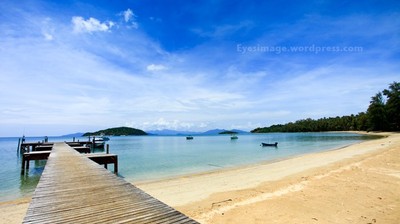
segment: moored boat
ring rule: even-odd
[[[193,140],[193,136],[187,136],[186,139],[189,140]]]
[[[109,137],[103,136],[105,137],[100,137],[105,141],[109,141],[111,139]]]
[[[106,141],[111,140],[107,137],[101,136],[103,137],[93,137],[93,147],[97,148],[101,148],[104,147]]]
[[[276,143],[261,143],[261,146],[266,147],[268,146],[277,147],[278,143],[279,142],[274,142]]]

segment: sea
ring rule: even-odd
[[[257,134],[244,134],[238,135],[238,139],[232,141],[229,135],[193,136],[193,140],[187,140],[185,136],[111,136],[108,142],[110,153],[118,154],[119,176],[130,182],[138,182],[156,180],[217,170],[275,161],[306,154],[336,149],[371,139],[375,137],[353,133],[331,132],[323,132],[321,133],[279,133]],[[21,156],[18,152],[18,137],[0,137],[0,162],[1,166],[0,173],[0,202],[12,200],[32,195],[47,161],[31,161],[29,172],[21,176]],[[72,141],[72,138],[58,137],[48,137],[49,142]],[[43,141],[45,137],[26,137],[26,142],[34,142]],[[261,142],[268,143],[278,142],[278,147],[262,147]],[[81,137],[74,140],[86,141],[88,139]],[[103,154],[104,150],[100,149],[96,151]],[[109,166],[110,173],[114,167]]]

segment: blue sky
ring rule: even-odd
[[[216,128],[251,130],[255,128],[307,118],[316,118],[348,115],[366,111],[371,96],[387,87],[392,81],[400,81],[400,3],[396,1],[210,1],[163,1],[159,0],[105,1],[20,1],[2,0],[0,6],[0,136],[22,136],[58,135],[76,132],[93,131],[109,127],[128,126],[146,130],[165,129],[203,131]]]

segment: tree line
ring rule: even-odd
[[[352,114],[348,116],[323,118],[317,119],[317,120],[309,118],[287,123],[288,124],[278,124],[267,127],[257,128],[251,131],[253,133],[284,132],[310,132],[333,131],[400,131],[400,82],[394,82],[389,85],[388,89],[385,89],[371,98],[370,104],[366,112],[361,112],[356,115]]]

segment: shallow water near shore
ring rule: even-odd
[[[119,164],[119,175],[130,182],[146,181],[196,173],[211,171],[224,168],[229,168],[288,158],[294,156],[333,149],[356,143],[377,137],[348,133],[278,133],[238,135],[238,140],[231,140],[228,135],[210,136],[194,136],[194,140],[188,140],[183,136],[132,136],[110,137],[110,141],[106,142],[110,145],[110,153],[118,154]],[[21,159],[17,151],[18,138],[0,138],[0,161],[2,165],[0,172],[0,201],[5,201],[32,195],[46,163],[45,161],[32,161],[27,175],[21,175]],[[49,137],[49,142],[71,141],[71,138]],[[270,143],[278,142],[278,147],[260,147],[261,142]],[[26,138],[27,142],[43,141],[43,137],[38,138]],[[80,138],[81,142],[87,138]],[[111,171],[113,166],[108,166]]]

